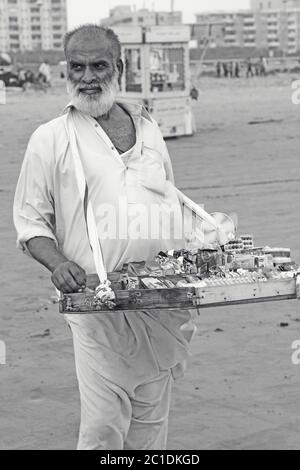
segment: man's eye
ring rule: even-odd
[[[73,64],[72,66],[73,70],[78,71],[82,70],[82,65],[77,64]]]
[[[103,64],[96,64],[95,67],[97,70],[103,70],[105,67],[105,65]]]

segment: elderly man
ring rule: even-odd
[[[124,230],[124,219],[128,226],[136,221],[135,208],[142,208],[156,220],[150,220],[153,225],[162,225],[171,206],[176,220],[181,218],[181,209],[173,183],[172,169],[166,146],[156,123],[141,106],[121,102],[116,99],[123,70],[119,40],[112,30],[93,25],[85,25],[67,34],[64,42],[68,68],[68,86],[72,101],[62,116],[38,128],[30,140],[18,184],[15,198],[14,217],[20,247],[48,269],[52,274],[52,280],[57,289],[65,293],[76,292],[86,286],[86,276],[95,272],[95,265],[86,224],[86,200],[82,201],[78,184],[78,172],[86,183],[86,197],[91,203],[107,273],[121,269],[123,264],[133,261],[151,260],[161,250],[182,247],[182,240],[174,234],[176,221],[170,224],[168,236],[150,236],[137,236],[138,229]],[[166,449],[171,385],[188,353],[188,342],[181,328],[190,318],[188,311],[140,311],[89,315],[66,315],[66,319],[72,330],[77,374],[81,400],[81,422],[78,450],[141,449]],[[75,152],[81,161],[82,169],[76,169]],[[119,231],[107,229],[106,224],[121,227]],[[105,209],[110,214],[104,225],[103,220]],[[161,211],[151,211],[151,207],[159,207]]]

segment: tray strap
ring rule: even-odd
[[[67,118],[67,130],[69,135],[69,139],[71,151],[74,160],[76,177],[81,200],[83,201],[84,213],[88,237],[94,259],[96,271],[100,281],[100,284],[107,284],[108,282],[107,274],[104,263],[102,251],[99,239],[93,208],[89,196],[89,192],[81,159],[79,154],[75,129],[75,125],[72,111],[70,111]]]

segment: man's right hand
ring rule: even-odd
[[[86,274],[84,270],[74,262],[66,261],[60,264],[54,271],[51,278],[53,283],[57,289],[64,293],[73,293],[85,288],[86,286]]]
[[[52,274],[52,281],[57,289],[64,293],[69,293],[76,292],[86,287],[86,274],[84,270],[75,263],[68,260],[63,254],[58,251],[56,244],[54,240],[46,237],[37,237],[30,239],[27,243],[27,248],[31,255],[35,259],[48,269]]]

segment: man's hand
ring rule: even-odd
[[[69,293],[76,292],[86,287],[86,274],[84,270],[75,263],[70,261],[61,253],[57,249],[54,240],[44,237],[35,237],[27,242],[27,248],[32,256],[52,273],[52,281],[57,289],[64,293]]]
[[[75,263],[69,261],[65,261],[60,264],[54,271],[51,278],[53,283],[57,289],[64,293],[70,293],[77,292],[81,289],[84,289],[86,286],[86,274],[84,270]]]

